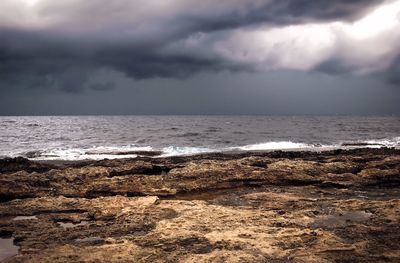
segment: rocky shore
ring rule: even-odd
[[[339,150],[323,152],[270,152],[225,154],[217,153],[183,157],[158,158],[144,157],[135,159],[74,162],[34,162],[21,158],[0,160],[0,262],[7,262],[319,262],[400,262],[400,150],[383,148],[377,149]]]

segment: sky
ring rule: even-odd
[[[122,0],[0,0],[0,115],[189,114],[330,114],[383,115],[400,114],[400,0],[201,0],[170,0],[156,1]]]

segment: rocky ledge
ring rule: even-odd
[[[21,158],[0,160],[0,262],[400,262],[400,149],[378,149],[338,150],[319,153],[313,152],[283,152],[227,154],[207,154],[188,157],[155,158],[147,157],[125,160],[110,160],[79,162],[34,162]]]

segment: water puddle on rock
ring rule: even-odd
[[[89,223],[86,221],[82,221],[78,223],[66,222],[68,223],[61,222],[57,222],[59,226],[63,227],[64,229],[73,228],[75,227],[87,225]]]
[[[354,223],[361,223],[366,221],[370,219],[373,214],[368,212],[362,211],[349,211],[347,212],[337,213],[330,215],[323,215],[316,217],[312,225],[313,228],[330,228],[343,227],[349,224]]]
[[[18,254],[18,251],[19,247],[14,245],[13,240],[14,242],[14,238],[0,238],[0,261]]]
[[[12,219],[14,221],[29,220],[35,220],[39,219],[35,216],[18,216]]]

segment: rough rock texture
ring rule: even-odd
[[[10,237],[19,248],[18,254],[5,259],[1,262],[400,262],[400,151],[392,149],[362,149],[349,151],[340,150],[320,153],[306,152],[287,152],[224,154],[208,154],[189,157],[153,158],[148,157],[128,160],[110,160],[70,163],[39,163],[20,158],[0,160],[0,237],[3,241]]]

